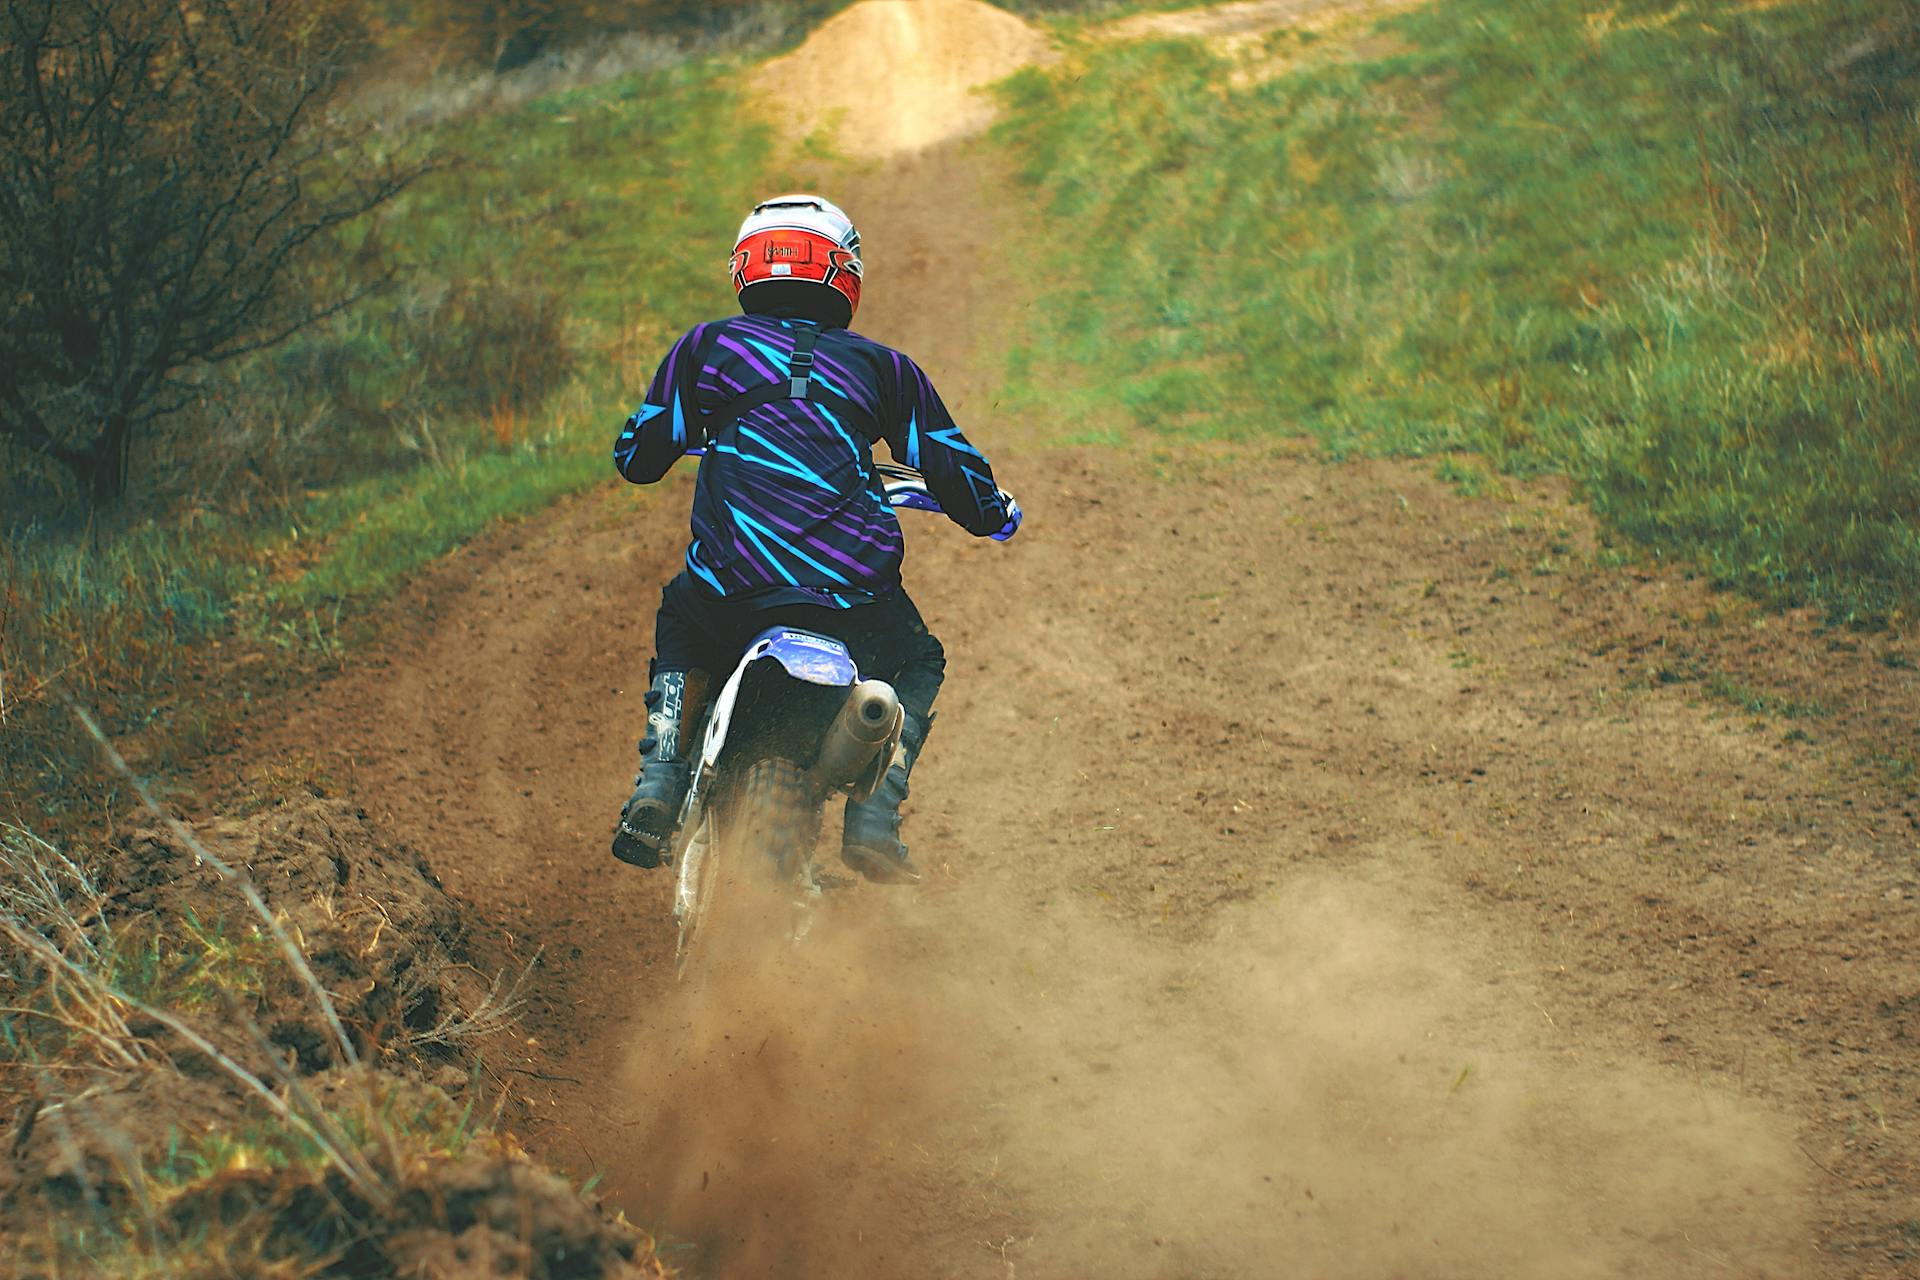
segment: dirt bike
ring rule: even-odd
[[[675,968],[683,978],[703,932],[710,928],[718,899],[743,894],[749,879],[786,896],[780,927],[804,938],[822,884],[813,855],[827,800],[841,792],[858,802],[870,796],[894,761],[904,720],[898,697],[888,682],[862,678],[845,643],[833,636],[777,625],[755,637],[713,700],[700,726],[691,782],[668,850],[677,875],[673,909],[679,929]],[[941,506],[917,471],[891,464],[876,464],[888,501],[894,508],[941,512]],[[1020,526],[1019,507],[1009,499],[1010,523],[993,538],[1004,541]]]

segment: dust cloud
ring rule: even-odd
[[[1784,1125],[1755,1108],[1646,1066],[1551,1046],[1552,1030],[1521,982],[1474,981],[1458,958],[1473,951],[1408,913],[1406,890],[1347,881],[1296,885],[1282,898],[1233,907],[1199,943],[1160,941],[1079,901],[1024,905],[961,885],[902,895],[860,888],[834,895],[800,946],[727,940],[728,962],[707,986],[681,990],[643,1013],[621,1092],[634,1101],[632,1158],[608,1177],[613,1203],[639,1206],[683,1242],[688,1274],[710,1277],[795,1275],[1111,1277],[1795,1275],[1803,1268],[1802,1167]]]

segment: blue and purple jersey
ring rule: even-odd
[[[632,483],[656,482],[688,449],[706,445],[696,482],[687,570],[716,595],[765,605],[806,604],[851,608],[897,587],[904,547],[901,531],[873,464],[872,445],[884,439],[896,461],[919,470],[949,517],[976,536],[992,535],[1009,516],[988,462],[962,435],[928,378],[907,356],[845,329],[819,329],[807,321],[748,315],[697,325],[678,340],[658,369],[642,406],[627,421],[613,451],[620,474]],[[807,399],[789,398],[795,354],[797,338],[806,329],[817,330]]]

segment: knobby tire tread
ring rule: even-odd
[[[709,817],[715,824],[704,889],[708,899],[701,907],[698,928],[686,937],[681,965],[683,979],[712,966],[715,939],[735,928],[764,928],[767,921],[753,919],[753,903],[764,905],[768,889],[791,890],[809,867],[822,816],[822,804],[812,780],[796,762],[781,758],[766,758],[752,762],[716,796]]]

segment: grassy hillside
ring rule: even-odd
[[[571,1185],[531,1164],[498,1123],[511,1080],[486,1069],[487,1037],[511,1024],[518,986],[473,970],[457,908],[413,853],[388,848],[352,803],[320,798],[328,784],[298,763],[267,762],[240,814],[207,828],[212,848],[245,851],[243,870],[216,878],[184,831],[126,830],[133,776],[110,774],[49,681],[95,709],[141,773],[156,774],[220,744],[249,681],[340,656],[393,584],[486,526],[607,477],[611,436],[668,340],[689,317],[731,305],[718,245],[770,173],[767,131],[740,117],[727,66],[709,62],[616,81],[446,127],[429,141],[448,161],[369,233],[405,271],[396,290],[212,383],[206,415],[185,425],[216,447],[144,455],[164,476],[147,497],[170,516],[109,531],[23,532],[0,544],[0,917],[8,1011],[0,1012],[0,1110],[14,1117],[0,1273],[133,1276],[413,1274],[439,1257],[503,1258],[535,1240],[526,1272],[609,1280],[666,1274],[645,1234],[594,1210]],[[257,877],[258,915],[234,887]]]
[[[399,289],[231,374],[213,387],[232,424],[217,424],[188,481],[210,486],[212,500],[187,499],[185,518],[156,520],[108,534],[18,536],[0,546],[0,680],[9,720],[0,753],[0,814],[42,825],[91,793],[92,754],[64,712],[40,694],[40,681],[55,673],[158,766],[172,753],[201,751],[221,736],[219,700],[182,696],[193,647],[212,636],[323,658],[339,651],[367,606],[400,579],[501,517],[527,512],[607,475],[606,454],[619,419],[667,341],[690,314],[725,310],[731,301],[718,255],[687,247],[717,244],[770,175],[766,130],[739,117],[724,65],[696,64],[592,87],[445,128],[429,140],[449,163],[386,215],[373,234],[406,269]],[[217,470],[223,487],[198,478]]]
[[[1232,57],[1191,41],[1082,47],[1064,67],[1016,79],[1001,135],[1051,216],[1049,321],[1015,374],[1033,408],[1098,435],[1119,421],[1170,433],[1249,439],[1310,432],[1328,452],[1477,453],[1506,471],[1562,470],[1612,526],[1655,549],[1698,559],[1721,581],[1782,601],[1817,601],[1839,616],[1875,621],[1920,599],[1920,254],[1915,70],[1920,40],[1907,7],[1884,0],[1773,6],[1641,3],[1595,8],[1568,0],[1452,0],[1343,35],[1278,33]],[[1064,396],[1055,383],[1059,356],[1084,373]]]

